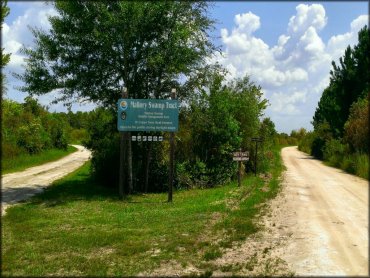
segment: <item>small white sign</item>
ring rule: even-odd
[[[145,142],[147,141],[147,136],[142,136],[142,141]]]
[[[137,141],[141,141],[142,137],[141,139],[141,136],[137,136]]]
[[[153,136],[153,141],[156,141],[154,142],[158,141],[158,137],[157,136]]]
[[[158,139],[158,141],[163,141],[163,136],[159,136]]]
[[[132,136],[132,141],[136,141],[137,140],[136,136]]]
[[[233,161],[248,161],[249,159],[249,157],[233,157]]]
[[[152,136],[148,136],[147,139],[147,141],[152,141]]]

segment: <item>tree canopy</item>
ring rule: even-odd
[[[32,30],[37,45],[31,49],[23,47],[22,51],[28,56],[25,72],[17,77],[26,83],[20,89],[34,95],[46,94],[55,90],[59,91],[56,101],[67,102],[74,99],[86,100],[107,106],[115,105],[116,101],[120,96],[122,85],[128,88],[129,97],[139,98],[164,97],[164,91],[169,92],[180,76],[187,75],[204,65],[205,57],[216,49],[209,39],[209,35],[213,22],[206,14],[208,3],[188,1],[156,1],[152,2],[136,1],[57,1],[53,4],[59,15],[50,17],[51,29],[47,31],[34,28]]]
[[[350,114],[350,108],[353,103],[367,96],[370,89],[370,69],[369,56],[370,50],[369,31],[367,25],[358,32],[358,44],[352,48],[348,46],[345,51],[343,57],[340,58],[338,66],[333,60],[332,64],[333,68],[330,72],[330,84],[324,91],[320,100],[313,119],[313,124],[316,130],[320,124],[327,122],[334,137],[338,138],[343,136],[344,126]]]

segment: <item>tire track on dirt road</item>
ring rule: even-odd
[[[282,157],[287,169],[285,175],[283,192],[284,196],[284,207],[279,211],[281,224],[291,223],[289,229],[292,233],[292,237],[287,241],[286,245],[280,247],[279,253],[297,275],[362,275],[367,276],[369,271],[368,244],[368,181],[345,173],[342,171],[325,165],[321,162],[303,153],[298,151],[296,147],[290,147],[282,149]]]
[[[41,165],[29,168],[23,171],[4,175],[2,176],[1,189],[2,196],[1,200],[2,212],[4,216],[6,208],[23,200],[25,200],[34,195],[42,191],[46,187],[53,183],[55,180],[59,179],[72,172],[84,164],[88,160],[90,159],[91,152],[82,146],[76,145],[72,145],[78,149],[77,151],[58,160]]]

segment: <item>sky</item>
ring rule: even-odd
[[[348,44],[352,46],[357,45],[357,33],[364,26],[369,24],[369,9],[367,1],[310,2],[288,1],[281,2],[249,1],[210,2],[209,15],[216,20],[215,29],[212,34],[214,43],[221,47],[222,53],[217,53],[209,59],[209,63],[218,62],[229,70],[228,80],[248,75],[256,85],[260,85],[264,96],[270,101],[264,116],[272,119],[278,132],[289,133],[302,127],[312,131],[311,121],[323,90],[328,86],[332,61],[338,62]],[[2,46],[6,53],[11,53],[11,60],[3,72],[7,75],[7,90],[6,97],[21,102],[28,95],[15,89],[23,84],[10,73],[23,73],[24,57],[19,51],[22,45],[33,47],[33,36],[27,26],[39,27],[48,30],[50,26],[46,15],[57,15],[52,5],[41,1],[28,2],[8,1],[10,12],[2,27]],[[67,111],[63,104],[49,105],[55,96],[51,94],[39,98],[41,104],[50,106],[49,111]],[[73,111],[87,111],[95,108],[91,103],[76,104],[71,107]]]

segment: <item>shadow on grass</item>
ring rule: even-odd
[[[46,187],[44,191],[34,196],[30,199],[30,203],[35,204],[40,204],[42,203],[48,206],[56,206],[56,205],[79,200],[85,200],[89,201],[94,200],[119,200],[118,189],[106,187],[100,185],[94,180],[90,177],[89,173],[80,172],[71,178],[63,179],[54,183],[52,186]]]
[[[40,193],[32,197],[28,202],[32,204],[43,204],[48,207],[56,206],[71,202],[82,200],[90,201],[101,200],[119,201],[131,204],[161,204],[168,202],[165,200],[159,200],[156,202],[152,200],[132,200],[137,196],[145,196],[145,194],[139,193],[131,195],[126,195],[122,200],[119,196],[118,183],[116,187],[109,187],[101,185],[91,177],[87,171],[77,173],[72,177],[63,179],[54,183],[53,185],[47,187]]]

